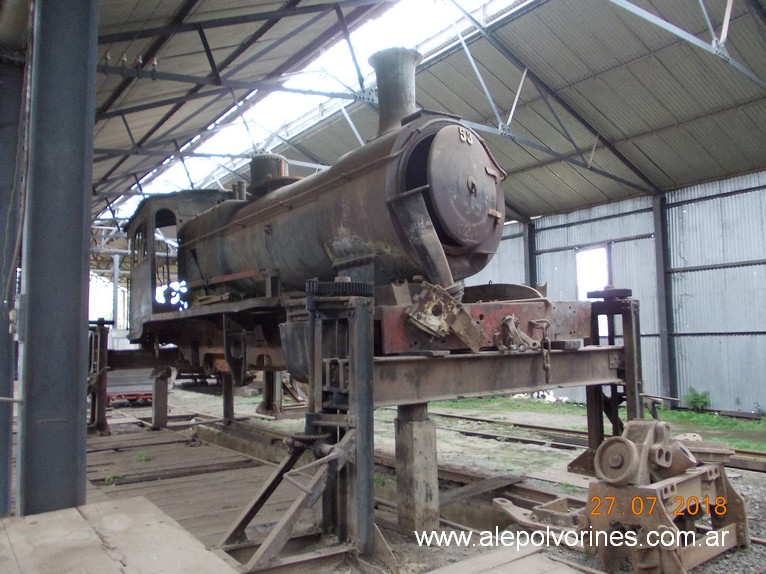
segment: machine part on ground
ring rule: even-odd
[[[650,419],[649,421],[632,421],[626,425],[621,436],[608,438],[601,444],[596,452],[594,464],[596,475],[599,479],[613,486],[639,485],[679,475],[697,464],[695,457],[682,443],[670,438],[670,424]]]
[[[599,554],[603,568],[609,572],[619,572],[627,559],[631,561],[634,574],[685,574],[694,567],[737,546],[748,546],[749,538],[745,502],[727,478],[723,465],[719,463],[698,463],[683,443],[670,437],[668,423],[634,420],[626,423],[622,436],[607,438],[596,451],[595,470],[600,479],[590,483],[586,507],[573,512],[564,497],[528,510],[521,509],[507,499],[495,499],[495,505],[525,527],[535,529],[551,528],[560,532],[571,531],[590,550]],[[702,527],[696,523],[707,518],[713,528]]]

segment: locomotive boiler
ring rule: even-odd
[[[179,268],[195,295],[208,296],[225,291],[238,298],[266,295],[268,275],[277,276],[282,290],[303,291],[307,279],[331,280],[340,273],[381,285],[422,275],[429,282],[452,289],[456,282],[481,270],[495,252],[500,240],[505,211],[501,186],[502,172],[481,138],[454,118],[424,112],[416,114],[414,95],[414,72],[419,56],[415,51],[393,49],[373,56],[379,87],[380,123],[378,135],[365,146],[346,154],[327,170],[294,182],[285,176],[284,162],[277,156],[263,156],[252,159],[250,199],[227,201],[187,222],[180,230]],[[210,284],[216,278],[230,278],[224,283]]]

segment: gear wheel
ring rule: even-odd
[[[622,299],[632,297],[632,290],[625,288],[607,288],[603,290],[587,292],[587,298],[610,300],[617,299]]]
[[[374,296],[374,285],[371,283],[355,281],[319,281],[315,279],[306,282],[306,291],[307,295],[324,296],[335,296],[350,297],[355,296],[366,297],[370,297]]]

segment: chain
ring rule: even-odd
[[[543,370],[545,374],[545,381],[546,385],[549,385],[551,381],[550,374],[551,369],[550,362],[550,341],[548,337],[548,329],[550,326],[550,321],[546,319],[539,320],[531,320],[530,323],[534,329],[542,329],[542,336],[540,348],[543,359]]]

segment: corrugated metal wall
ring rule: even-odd
[[[646,348],[642,360],[645,393],[659,394],[660,380],[656,359],[659,353],[656,276],[654,249],[654,229],[651,198],[643,197],[566,214],[544,217],[536,221],[536,260],[539,283],[548,283],[549,298],[563,300],[576,300],[578,294],[576,264],[576,254],[580,249],[597,246],[606,246],[610,255],[611,274],[614,287],[631,287],[635,298],[641,301],[641,319],[642,349]],[[555,393],[583,403],[586,395],[583,389],[569,389]]]
[[[766,172],[687,188],[669,194],[667,212],[672,302],[672,348],[675,355],[678,394],[683,397],[692,389],[709,392],[712,408],[750,411],[766,408]]]
[[[752,411],[766,408],[766,172],[685,188],[666,195],[667,242],[669,259],[670,353],[675,366],[674,377],[679,398],[688,394],[690,387],[710,393],[711,409]],[[642,361],[645,393],[661,394],[659,319],[654,221],[651,198],[644,197],[535,220],[535,264],[538,283],[548,285],[548,296],[556,301],[577,299],[576,252],[582,248],[608,245],[613,285],[631,288],[641,305]],[[524,226],[511,223],[494,261],[480,274],[465,282],[472,285],[490,281],[523,283],[525,253]],[[584,389],[566,391],[573,400],[584,401]]]
[[[479,273],[465,280],[466,286],[490,283],[506,283],[525,284],[525,243],[524,238],[525,230],[523,225],[518,223],[508,223],[505,227],[500,245],[496,254],[487,266]]]

